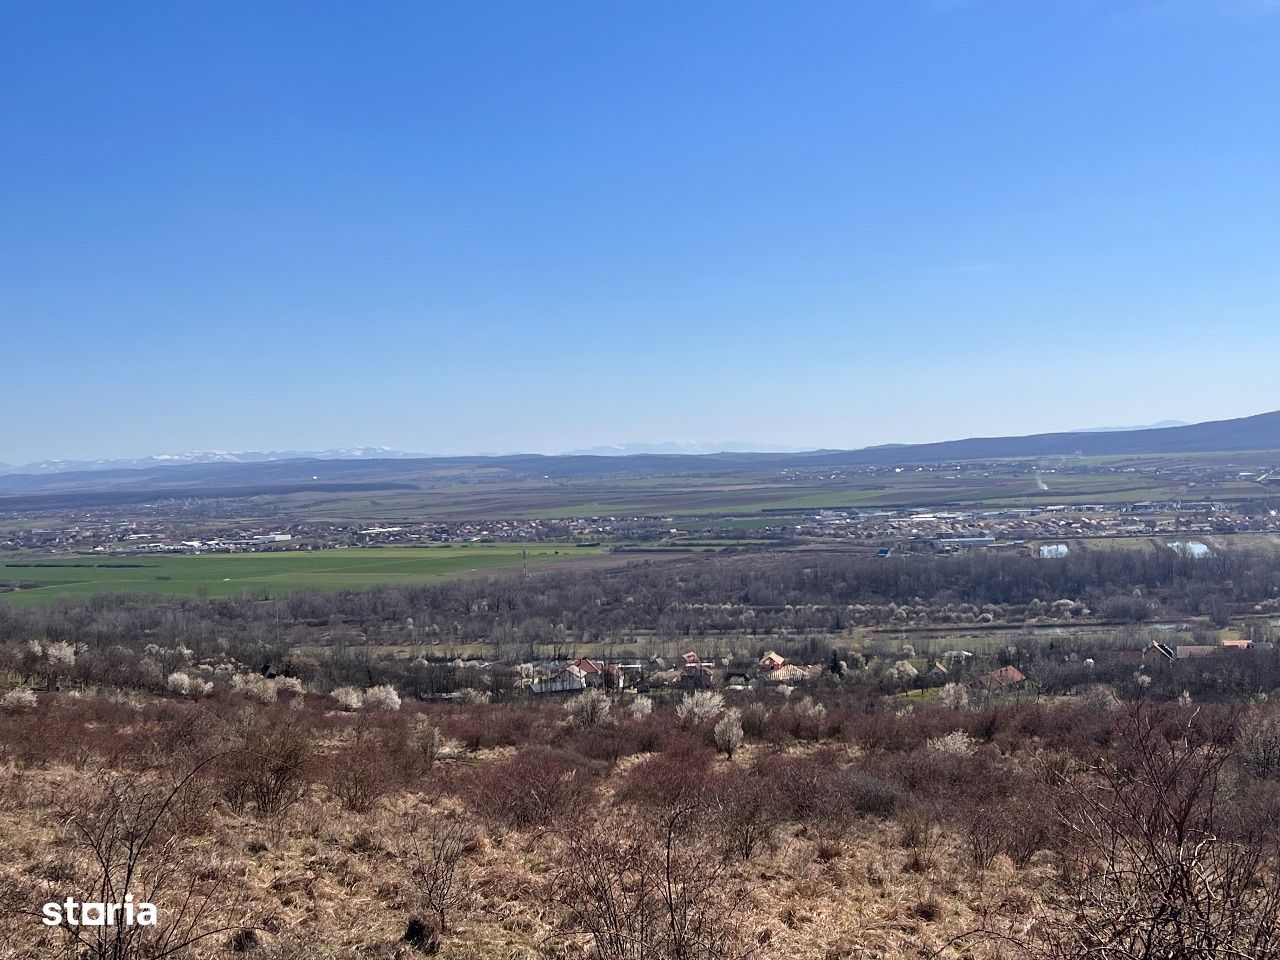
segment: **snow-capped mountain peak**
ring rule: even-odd
[[[122,469],[138,469],[151,467],[222,463],[258,463],[297,459],[345,460],[360,459],[405,459],[426,457],[430,454],[407,453],[384,446],[336,448],[319,451],[191,451],[179,453],[160,453],[145,457],[116,459],[104,458],[77,460],[50,459],[38,461],[15,467],[0,464],[0,473],[19,474],[45,474]]]

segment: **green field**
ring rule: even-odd
[[[246,590],[260,597],[276,596],[303,589],[332,590],[420,582],[434,578],[520,565],[525,550],[530,564],[551,562],[601,553],[604,548],[542,543],[522,544],[477,544],[416,547],[357,548],[300,552],[149,556],[87,556],[62,559],[34,556],[6,559],[0,566],[0,583],[35,582],[37,586],[0,593],[0,602],[27,604],[48,603],[63,595],[84,595],[99,592],[153,592],[171,595],[235,596]]]

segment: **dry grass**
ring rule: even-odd
[[[796,960],[922,957],[942,948],[953,937],[999,916],[1004,924],[1028,923],[1053,880],[1051,870],[1040,863],[1018,872],[1005,859],[984,874],[967,867],[960,840],[944,831],[926,857],[903,843],[903,829],[894,822],[868,819],[843,846],[833,852],[792,825],[769,851],[732,866],[730,879],[747,893],[737,924],[760,958]],[[244,952],[234,951],[224,935],[193,956],[349,958],[421,956],[402,940],[410,916],[422,914],[396,850],[397,832],[406,815],[459,816],[458,800],[405,792],[385,797],[366,815],[346,812],[314,788],[305,801],[267,822],[217,811],[206,831],[190,838],[188,847],[220,861],[248,900],[249,913],[256,918],[257,943]],[[442,938],[440,955],[458,958],[586,957],[589,945],[566,929],[551,902],[560,830],[533,832],[482,831],[462,861],[471,886],[470,903]],[[52,802],[85,776],[66,765],[36,770],[0,770],[0,805],[7,828],[0,834],[0,883],[43,903],[41,890],[58,890],[58,863],[66,855]],[[7,929],[18,934],[15,958],[58,957],[60,931],[50,931],[34,917],[10,918]],[[949,956],[996,956],[999,952],[971,942]],[[615,783],[631,759],[610,780]]]

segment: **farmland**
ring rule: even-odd
[[[857,451],[827,454],[636,457],[508,457],[347,462],[299,460],[265,464],[224,464],[42,476],[0,476],[0,531],[16,522],[36,523],[89,514],[206,517],[235,522],[413,523],[505,518],[542,519],[605,516],[759,517],[817,509],[1000,508],[1070,503],[1122,504],[1142,500],[1247,500],[1274,496],[1279,451],[1267,450],[963,460],[911,459],[898,451]]]
[[[741,516],[827,508],[984,507],[1033,506],[1067,502],[1122,503],[1145,499],[1213,497],[1226,500],[1268,495],[1267,486],[1234,478],[1235,468],[1222,463],[1170,464],[1154,458],[1129,473],[1128,462],[1090,465],[1079,470],[1036,472],[1029,463],[957,464],[946,469],[842,471],[822,474],[767,472],[751,469],[716,477],[677,474],[548,479],[503,477],[468,483],[438,483],[423,479],[419,489],[364,491],[303,491],[281,494],[265,489],[255,496],[234,501],[236,515],[245,519],[277,516],[339,522],[417,522],[425,519],[520,518],[538,519],[611,515]]]
[[[190,556],[84,557],[61,559],[34,557],[7,559],[0,568],[0,582],[15,586],[19,583],[34,585],[0,594],[0,602],[42,605],[64,595],[82,596],[102,592],[147,592],[173,595],[227,597],[247,591],[266,597],[304,589],[328,590],[420,582],[424,580],[521,565],[525,550],[529,565],[561,561],[601,552],[600,548],[536,543],[522,546],[511,544],[478,544],[401,548],[397,547],[242,554],[214,554]]]

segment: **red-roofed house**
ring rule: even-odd
[[[770,651],[763,656],[759,662],[759,666],[762,671],[767,672],[776,670],[786,665],[786,659],[774,651]]]
[[[621,689],[623,685],[623,677],[622,672],[618,667],[610,665],[584,657],[574,661],[566,668],[579,672],[586,686],[614,689]]]
[[[1019,684],[1026,680],[1025,675],[1014,666],[1010,665],[999,668],[988,675],[987,679],[990,687],[997,689]]]

